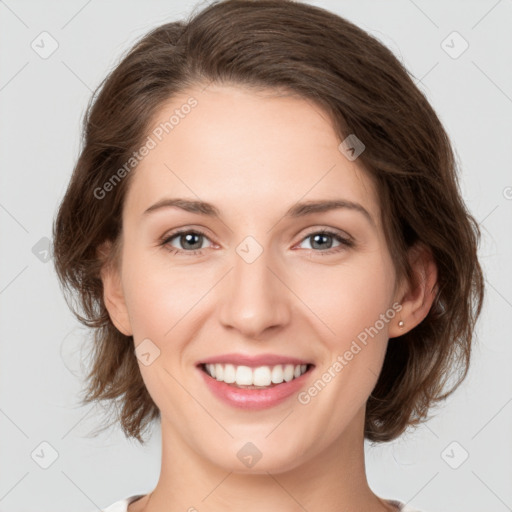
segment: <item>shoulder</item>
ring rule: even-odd
[[[402,502],[398,500],[385,500],[387,503],[397,508],[397,512],[422,512],[417,509],[413,508]]]
[[[101,512],[127,512],[128,507],[131,503],[144,496],[144,494],[137,494],[117,501],[109,506],[101,509]]]

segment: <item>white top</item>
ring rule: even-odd
[[[114,503],[108,507],[102,510],[102,512],[127,512],[128,505],[140,498],[144,496],[144,494],[137,494],[118,501]],[[421,512],[416,509],[411,508],[403,503],[399,501],[395,500],[383,500],[387,503],[393,506],[397,507],[397,512]]]

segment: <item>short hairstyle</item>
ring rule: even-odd
[[[311,102],[328,114],[341,142],[352,133],[365,144],[365,151],[357,159],[377,186],[386,240],[399,278],[417,279],[407,259],[408,251],[416,242],[429,248],[438,268],[438,284],[434,301],[426,318],[418,326],[389,342],[381,374],[366,404],[365,439],[376,442],[392,441],[408,428],[426,420],[431,406],[444,399],[458,387],[468,372],[474,327],[482,307],[485,280],[476,255],[481,234],[477,223],[465,207],[459,187],[457,165],[448,136],[435,112],[400,61],[379,41],[347,20],[324,9],[291,0],[228,0],[213,2],[184,21],[169,22],[150,31],[131,48],[98,87],[91,98],[84,117],[82,148],[53,225],[54,265],[70,308],[82,323],[94,329],[93,354],[82,404],[104,401],[115,406],[114,422],[119,421],[126,436],[144,443],[141,433],[160,413],[143,383],[131,337],[120,333],[113,324],[104,303],[100,272],[102,265],[119,263],[122,204],[136,168],[116,183],[105,199],[98,199],[98,192],[144,142],[154,119],[164,104],[189,87],[212,83],[287,92]],[[112,257],[107,261],[97,253],[101,243],[110,240],[113,244]],[[73,305],[65,292],[78,299]]]

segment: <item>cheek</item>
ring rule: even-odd
[[[136,341],[146,337],[153,338],[160,344],[165,344],[167,340],[176,339],[175,331],[181,327],[181,322],[193,309],[199,298],[203,296],[208,288],[208,283],[203,279],[198,279],[196,274],[192,270],[188,271],[183,267],[171,267],[166,264],[165,254],[152,255],[134,251],[131,253],[127,251],[123,260],[123,264],[126,271],[123,275],[123,285],[128,313]],[[165,249],[157,249],[163,252]]]
[[[297,279],[294,288],[315,317],[321,321],[322,331],[326,333],[326,339],[332,340],[333,348],[342,348],[366,328],[374,325],[379,319],[381,314],[385,314],[389,310],[392,300],[393,283],[394,273],[388,262],[376,252],[371,257],[360,258],[348,264],[335,267],[328,267],[320,265],[316,269],[308,270],[308,279]],[[381,337],[386,339],[387,331],[387,322],[383,329],[380,321],[378,325],[382,331]]]
[[[143,338],[157,339],[162,338],[164,334],[172,325],[172,313],[171,294],[164,292],[166,283],[156,278],[156,276],[150,272],[145,272],[131,264],[129,274],[124,281],[125,285],[124,288],[126,303],[135,341],[139,341]]]
[[[321,363],[316,379],[312,384],[300,397],[299,402],[315,411],[315,415],[322,423],[326,439],[334,439],[343,427],[348,424],[363,407],[376,383],[381,370],[388,343],[388,326],[396,314],[392,307],[393,273],[386,261],[377,256],[371,263],[368,259],[359,265],[339,267],[334,273],[332,267],[322,293],[317,290],[312,292],[316,306],[315,313],[330,328],[323,340],[327,352]]]
[[[378,378],[386,352],[388,341],[388,327],[396,313],[392,305],[394,271],[388,256],[376,253],[374,260],[350,269],[337,279],[336,285],[339,289],[336,295],[332,289],[330,295],[337,296],[336,306],[325,304],[329,309],[331,325],[336,333],[330,346],[331,359],[328,365],[330,372],[337,374],[336,383],[330,391],[344,397],[348,401],[353,401],[354,407],[360,407],[366,401]],[[335,369],[331,367],[334,361],[338,362]],[[337,400],[333,394],[332,399]],[[337,413],[343,414],[342,410]]]

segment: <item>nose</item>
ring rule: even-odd
[[[248,339],[263,339],[265,331],[276,330],[288,324],[290,320],[290,305],[293,295],[287,287],[284,273],[276,260],[271,261],[269,251],[264,250],[255,261],[249,262],[235,252],[234,261],[234,267],[222,281],[220,319],[223,326],[227,328],[235,329]]]

